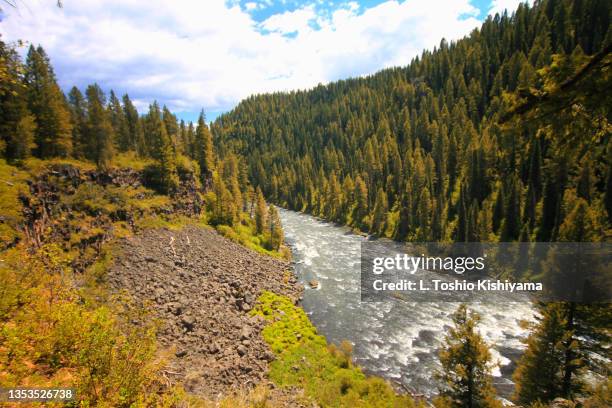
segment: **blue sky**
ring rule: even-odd
[[[360,1],[284,0],[64,0],[62,9],[56,8],[54,0],[23,0],[15,10],[4,5],[0,30],[4,41],[26,40],[43,46],[50,56],[61,86],[66,91],[74,84],[82,88],[95,81],[104,89],[129,94],[142,113],[154,98],[187,120],[195,120],[200,109],[204,108],[210,120],[234,107],[240,100],[252,94],[295,89],[305,89],[342,78],[371,74],[383,68],[406,64],[424,49],[437,45],[443,37],[449,40],[461,38],[479,25],[488,14],[517,8],[519,0],[364,0]]]

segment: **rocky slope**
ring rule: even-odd
[[[233,389],[247,388],[265,379],[268,365],[275,357],[261,336],[263,321],[248,314],[262,290],[267,290],[290,297],[295,303],[299,300],[303,289],[297,282],[288,262],[261,255],[229,240],[210,230],[192,226],[179,231],[161,229],[144,231],[139,235],[125,239],[120,242],[117,260],[108,274],[108,283],[117,290],[126,289],[141,303],[151,308],[162,322],[158,337],[163,346],[174,347],[175,355],[166,373],[172,382],[181,382],[189,392],[214,399]]]

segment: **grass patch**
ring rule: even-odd
[[[213,229],[207,222],[206,217],[189,217],[182,215],[169,214],[165,215],[151,214],[150,215],[146,215],[136,220],[135,225],[137,228],[144,229],[152,229],[163,228],[175,231],[181,230],[187,226],[196,226],[202,228]]]
[[[111,167],[120,168],[130,168],[136,171],[142,171],[148,166],[154,163],[152,159],[139,157],[134,151],[128,151],[130,152],[120,153],[115,155],[111,163]]]
[[[380,378],[367,376],[351,362],[351,343],[344,342],[338,347],[328,344],[323,336],[319,335],[303,310],[292,303],[290,299],[265,291],[258,300],[257,306],[253,309],[252,314],[263,316],[268,323],[262,333],[264,338],[277,357],[270,367],[270,378],[281,387],[297,386],[303,388],[306,396],[315,400],[319,404],[324,407],[416,407],[415,403],[409,396],[397,395],[389,384]]]
[[[250,226],[239,224],[232,226],[221,224],[214,227],[220,234],[229,239],[257,252],[263,254],[276,258],[283,259],[287,259],[287,253],[284,251],[275,251],[266,249],[263,245],[263,237],[254,234],[252,227]]]
[[[23,221],[22,204],[20,198],[21,196],[30,197],[28,185],[26,183],[28,174],[12,166],[7,164],[5,160],[0,159],[0,251],[21,238],[22,234],[18,227]]]
[[[21,165],[23,168],[33,176],[38,176],[48,171],[50,167],[58,165],[61,166],[71,166],[76,168],[83,172],[88,171],[95,171],[96,167],[94,163],[85,161],[81,161],[73,159],[57,158],[46,159],[44,160],[32,157],[24,161]]]

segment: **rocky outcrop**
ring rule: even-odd
[[[162,322],[158,338],[163,346],[174,348],[175,356],[168,370],[168,376],[177,382],[182,382],[188,391],[213,399],[232,390],[251,386],[265,380],[268,364],[275,359],[261,335],[264,324],[263,320],[249,315],[261,291],[267,290],[287,296],[297,302],[302,292],[288,262],[261,255],[229,240],[208,229],[189,227],[181,231],[149,230],[121,242],[118,259],[108,274],[109,284],[116,289],[127,289],[139,301],[150,306]]]

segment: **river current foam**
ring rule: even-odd
[[[360,244],[367,238],[351,233],[348,228],[321,221],[311,216],[281,209],[280,213],[287,244],[292,248],[295,270],[298,277],[304,283],[314,280],[324,283],[315,290],[310,289],[307,284],[302,305],[318,329],[330,342],[337,343],[348,339],[354,346],[354,360],[367,371],[399,383],[413,392],[430,396],[438,390],[432,374],[440,368],[437,355],[451,322],[450,316],[459,304],[455,302],[408,302],[393,298],[387,302],[368,303],[360,301]],[[520,340],[528,334],[518,323],[523,319],[533,319],[534,312],[529,302],[490,302],[468,305],[481,315],[480,332],[492,348],[492,355],[499,365],[493,372],[495,384],[501,396],[508,397],[512,392],[513,385],[511,379],[514,363],[524,348]]]

